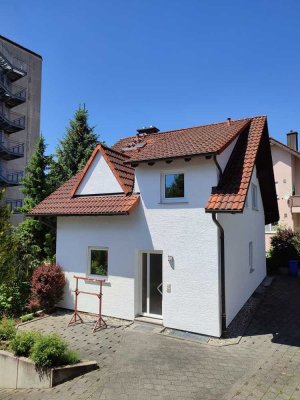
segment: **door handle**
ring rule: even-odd
[[[163,284],[161,282],[157,287],[158,292],[162,295],[163,295],[163,293],[161,289],[161,288]]]

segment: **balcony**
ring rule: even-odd
[[[27,65],[23,62],[21,60],[17,59],[11,55],[11,54],[4,44],[0,42],[0,67],[5,71],[7,76],[11,82],[15,81],[27,75]]]
[[[13,186],[17,186],[21,184],[21,180],[22,180],[24,173],[23,171],[14,170],[10,169],[5,169],[4,167],[0,166],[0,186],[5,187]]]
[[[9,207],[10,211],[15,214],[20,214],[19,207],[22,207],[23,205],[23,201],[22,199],[18,199],[6,198],[4,201],[6,206]]]
[[[25,129],[25,116],[17,113],[12,112],[7,110],[3,107],[2,110],[0,107],[0,129],[4,131],[9,134],[12,133],[20,131],[24,129]]]
[[[294,195],[289,198],[288,203],[292,213],[300,213],[300,195]]]
[[[9,140],[5,137],[3,133],[0,132],[0,159],[9,160],[15,159],[19,158],[24,157],[24,143],[19,142],[11,140]]]
[[[23,87],[18,85],[12,84],[6,80],[4,75],[0,75],[0,101],[5,102],[6,106],[10,108],[14,107],[23,103],[26,102],[26,88]]]

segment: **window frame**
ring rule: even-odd
[[[186,174],[183,170],[177,171],[169,170],[167,171],[162,171],[161,174],[161,202],[164,203],[182,203],[187,202],[186,195],[186,189],[185,180]],[[184,196],[182,197],[175,197],[169,198],[171,197],[165,197],[166,191],[166,187],[165,183],[166,179],[166,176],[171,175],[181,175],[182,173],[184,180]]]
[[[108,277],[109,265],[109,249],[108,247],[100,246],[88,246],[87,253],[87,276],[96,277]],[[107,271],[106,275],[93,274],[91,271],[91,251],[94,250],[107,251]]]
[[[259,210],[258,205],[258,189],[256,184],[252,183],[251,186],[251,191],[252,205],[252,209],[257,211]]]

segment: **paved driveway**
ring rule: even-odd
[[[281,277],[276,279],[239,344],[219,347],[171,338],[157,333],[159,329],[136,324],[128,326],[112,320],[110,328],[94,334],[91,333],[91,323],[76,326],[66,329],[66,323],[71,315],[62,313],[28,324],[27,329],[38,329],[46,332],[57,331],[69,341],[72,347],[78,350],[83,358],[96,359],[100,365],[100,369],[51,389],[43,390],[0,390],[0,399],[30,399],[81,400],[150,399],[238,400],[253,399],[300,400],[300,280],[287,277]]]

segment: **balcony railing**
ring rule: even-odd
[[[13,186],[20,185],[21,182],[24,174],[24,171],[10,169],[6,169],[2,166],[0,166],[0,186]]]
[[[5,136],[3,132],[0,132],[0,158],[7,160],[11,160],[14,159],[24,157],[24,143],[12,140],[8,140]]]
[[[300,195],[294,195],[290,197],[288,201],[289,205],[291,208],[296,207],[300,207]]]
[[[6,108],[2,107],[1,109],[0,107],[0,129],[4,130],[7,133],[12,133],[25,129],[25,116],[8,110]]]
[[[27,72],[27,67],[26,63],[18,59],[12,55],[5,45],[1,42],[0,43],[0,67],[1,67],[6,71],[7,75],[11,81],[14,81],[21,78],[25,76]]]
[[[8,82],[5,76],[6,75],[0,74],[0,100],[6,103],[7,106],[11,108],[23,103],[26,102],[26,88],[12,83]]]
[[[22,199],[18,199],[6,198],[4,201],[6,206],[8,206],[11,212],[15,213],[13,214],[18,214],[20,213],[19,208],[23,206],[23,201]]]

